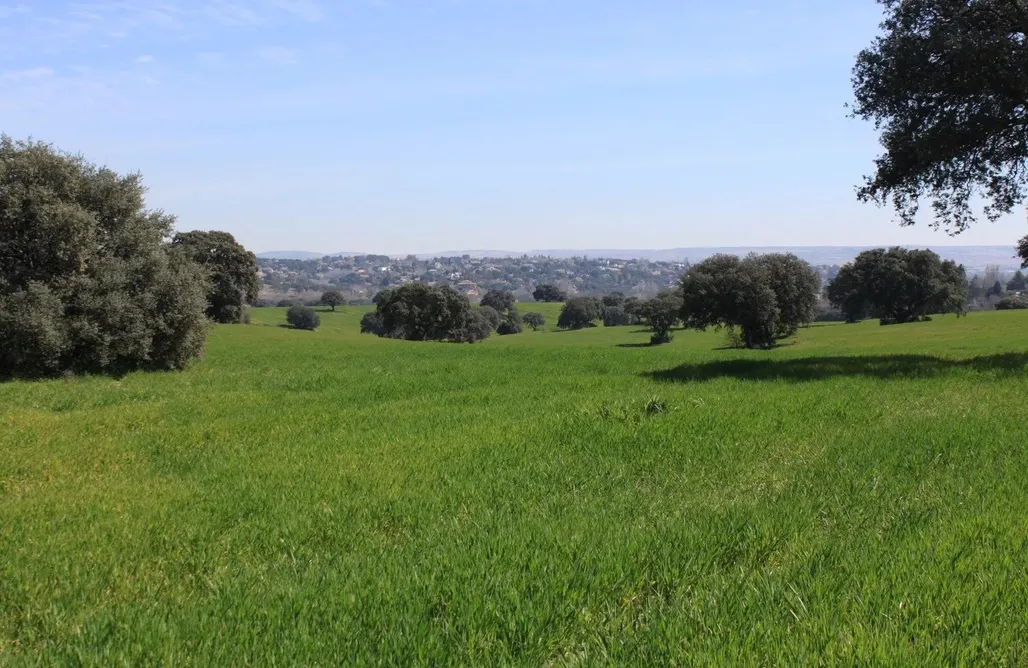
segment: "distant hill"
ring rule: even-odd
[[[858,253],[872,247],[842,246],[789,246],[785,247],[686,247],[667,249],[551,249],[524,251],[486,250],[454,250],[417,254],[419,259],[468,255],[475,258],[511,258],[525,255],[561,258],[582,257],[610,259],[645,259],[653,261],[681,261],[698,262],[717,253],[726,253],[742,255],[752,252],[790,252],[815,265],[836,265],[851,261]],[[1003,271],[1013,271],[1020,267],[1020,261],[1016,258],[1013,246],[969,246],[925,245],[946,259],[951,259],[965,266],[971,274],[989,265],[999,265]],[[261,254],[257,257],[272,259],[309,259],[322,257],[327,254],[302,251],[274,251]],[[332,256],[349,256],[366,254],[359,252],[341,252],[328,254]]]
[[[302,260],[319,259],[326,256],[337,257],[345,257],[357,255],[363,255],[366,253],[348,251],[333,253],[324,253],[304,251],[271,251],[256,254],[258,258],[267,259],[290,260]]]
[[[298,260],[319,259],[325,254],[305,251],[268,251],[270,252],[258,253],[257,258],[267,259],[288,260]]]

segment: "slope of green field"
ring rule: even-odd
[[[0,663],[118,663],[523,664],[815,663],[1023,665],[1028,662],[1028,313],[996,312],[890,327],[874,324],[813,326],[772,352],[725,350],[723,333],[678,332],[673,344],[651,349],[639,328],[531,332],[470,345],[387,341],[357,334],[360,310],[343,308],[314,333],[283,328],[284,310],[256,310],[251,326],[217,326],[205,359],[186,372],[0,384]],[[555,306],[522,305],[522,311],[541,310],[555,323]]]

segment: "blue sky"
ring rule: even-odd
[[[123,171],[140,170],[150,189],[148,203],[178,215],[178,229],[226,229],[254,250],[292,249],[402,253],[453,249],[632,248],[727,245],[1011,244],[1026,232],[1024,214],[950,238],[925,226],[900,229],[889,212],[856,202],[854,189],[879,149],[873,127],[847,117],[853,55],[876,35],[880,8],[871,0],[722,0],[717,2],[566,0],[0,0],[0,130],[17,138],[36,137]]]

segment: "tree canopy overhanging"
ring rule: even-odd
[[[857,190],[860,199],[894,206],[902,225],[913,225],[921,203],[929,200],[934,213],[932,225],[957,235],[976,221],[976,206],[992,221],[1024,204],[1028,179],[1028,0],[878,0],[884,8],[883,34],[859,54],[853,72],[854,116],[873,122],[880,132],[884,153],[875,160],[875,173]],[[1028,265],[1028,236],[1019,243],[1019,255]]]

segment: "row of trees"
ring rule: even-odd
[[[146,208],[140,174],[122,175],[40,142],[15,140],[0,135],[0,341],[0,377],[35,377],[69,373],[120,373],[135,369],[181,369],[203,352],[209,321],[242,322],[246,302],[256,298],[258,288],[256,259],[225,232],[189,232],[172,235],[174,217]]]

